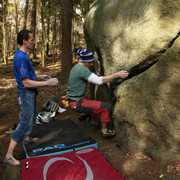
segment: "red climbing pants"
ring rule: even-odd
[[[100,112],[100,119],[102,123],[107,123],[111,121],[112,109],[110,104],[106,102],[97,101],[95,100],[91,100],[84,98],[77,102],[78,101],[73,101],[69,100],[69,105],[72,110],[79,113],[85,113],[90,115],[92,119],[93,118],[95,118]]]

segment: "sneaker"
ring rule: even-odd
[[[109,138],[110,136],[110,138],[115,136],[116,135],[116,131],[114,130],[106,129],[105,133],[102,133],[102,136],[105,138]]]

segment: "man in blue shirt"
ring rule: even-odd
[[[8,150],[4,159],[4,162],[13,166],[20,166],[20,161],[16,160],[13,155],[14,150],[18,142],[24,140],[24,143],[27,144],[33,142],[35,142],[39,139],[37,138],[28,137],[31,132],[34,121],[35,123],[36,115],[36,101],[37,89],[41,87],[50,86],[55,86],[59,83],[58,82],[57,78],[51,78],[50,76],[46,75],[36,75],[36,74],[33,67],[31,62],[27,54],[33,48],[35,44],[34,40],[33,35],[31,31],[25,30],[23,30],[18,33],[17,39],[20,46],[18,50],[16,51],[13,62],[14,73],[17,84],[18,90],[17,96],[19,105],[21,110],[19,115],[20,121],[17,127],[11,137],[11,139]],[[42,80],[40,81],[36,80],[38,79]]]

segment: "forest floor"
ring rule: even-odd
[[[61,114],[56,114],[55,120],[58,121],[67,119],[71,119],[89,135],[93,138],[98,142],[99,150],[110,164],[120,173],[124,176],[125,180],[156,180],[160,179],[167,180],[180,180],[180,161],[165,161],[159,160],[155,161],[148,158],[140,159],[135,153],[131,153],[118,147],[116,143],[116,138],[110,139],[106,139],[102,138],[100,130],[93,126],[92,122],[79,121],[79,114],[75,113],[71,110],[67,108],[67,111]],[[7,150],[9,143],[11,134],[7,134],[7,131],[11,128],[13,124],[18,124],[19,120],[19,107],[16,96],[17,91],[16,84],[14,79],[12,63],[7,64],[9,65],[0,64],[0,149],[0,179],[4,179],[5,174],[5,170],[8,165],[3,163],[3,159]],[[37,99],[37,111],[40,112],[45,99],[52,95],[58,96],[60,100],[62,96],[66,94],[66,84],[62,78],[60,78],[60,67],[61,69],[60,61],[52,62],[49,60],[46,68],[40,68],[39,64],[35,62],[35,69],[37,74],[47,74],[53,77],[59,77],[59,83],[57,87],[51,87],[40,88],[39,93]],[[25,159],[25,154],[21,143],[20,142],[15,150],[14,154],[17,159]]]

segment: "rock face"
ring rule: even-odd
[[[112,96],[112,89],[116,99],[114,106],[114,121],[117,132],[117,140],[121,148],[155,159],[163,159],[165,160],[180,159],[180,75],[180,0],[141,0],[97,0],[91,8],[86,18],[85,25],[85,33],[89,48],[98,54],[99,65],[97,69],[102,75],[109,75],[123,69],[129,70],[130,74],[129,78],[125,81],[117,80],[108,86],[109,91],[105,90],[107,95]],[[103,97],[103,88],[100,89],[101,97]]]

